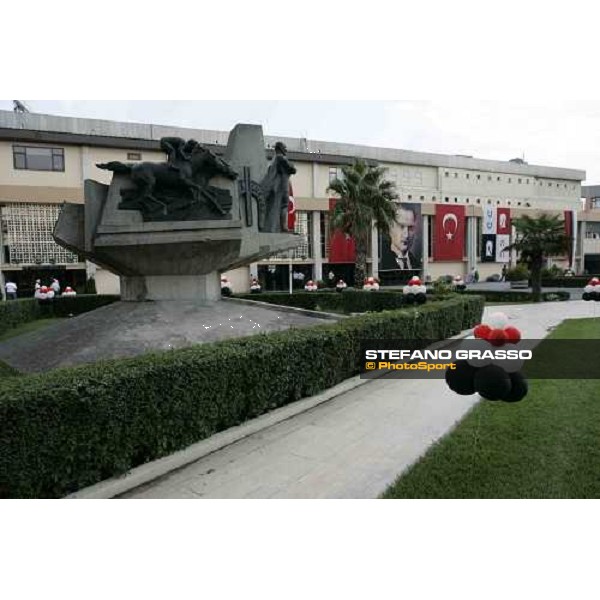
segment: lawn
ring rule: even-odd
[[[39,319],[21,324],[0,334],[0,342],[4,341],[17,336],[42,329],[60,321],[60,318],[48,318],[44,319]]]
[[[427,454],[385,491],[382,498],[600,498],[600,380],[530,380],[530,393],[521,403],[511,404],[482,401],[445,437],[432,447]],[[550,336],[557,339],[600,338],[600,319],[577,319],[564,321]]]

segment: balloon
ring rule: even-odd
[[[509,374],[505,372],[502,368],[495,365],[490,365],[479,369],[475,375],[474,382],[476,391],[484,398],[490,400],[501,400],[509,395],[512,388],[511,379]]]
[[[451,390],[460,395],[473,395],[476,391],[474,385],[474,379],[477,369],[468,364],[466,361],[460,360],[455,363],[457,369],[446,369],[445,376],[446,383]]]
[[[483,324],[478,324],[474,329],[474,334],[475,338],[485,340],[488,336],[492,330],[489,325]]]
[[[582,299],[585,301],[590,301],[592,298],[590,293],[586,292],[585,291],[582,295]]]
[[[508,341],[508,337],[503,329],[492,329],[489,334],[487,339],[490,343],[495,346],[502,346]]]
[[[500,312],[496,312],[491,315],[486,321],[492,328],[502,329],[508,325],[508,318],[505,314]]]
[[[508,341],[506,342],[516,344],[521,340],[521,333],[515,326],[509,326],[504,329],[504,333]]]
[[[419,304],[424,304],[426,301],[426,294],[421,292],[415,295],[415,299],[418,305]]]
[[[519,402],[528,394],[528,383],[524,376],[519,372],[510,373],[511,387],[511,391],[502,399],[506,402]]]
[[[411,293],[407,294],[404,296],[406,303],[411,304],[413,304],[415,301],[415,294]]]

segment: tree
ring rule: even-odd
[[[339,197],[329,223],[332,231],[339,231],[354,238],[356,250],[355,271],[355,287],[362,287],[363,281],[367,274],[367,255],[369,235],[374,221],[381,233],[389,234],[390,228],[396,219],[396,208],[393,200],[397,197],[394,184],[384,178],[386,168],[378,166],[372,166],[357,158],[353,165],[342,167],[342,177],[333,180],[327,190],[335,193]]]
[[[515,242],[507,247],[505,251],[516,250],[519,254],[519,260],[527,265],[531,273],[533,300],[539,302],[541,295],[541,287],[542,270],[545,261],[548,257],[560,255],[570,252],[571,241],[565,233],[564,221],[558,216],[543,214],[536,219],[526,215],[513,221],[517,233]]]

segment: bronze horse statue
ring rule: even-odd
[[[169,162],[155,163],[151,162],[131,163],[123,163],[119,161],[97,164],[97,167],[117,173],[130,175],[131,179],[135,186],[134,190],[123,190],[122,195],[131,208],[147,206],[148,202],[161,207],[165,215],[170,203],[168,197],[161,200],[156,188],[173,191],[176,196],[183,196],[190,192],[193,203],[205,198],[222,215],[228,213],[219,202],[209,183],[212,178],[219,175],[234,181],[239,175],[224,161],[194,140],[189,140],[184,147],[187,153],[180,153],[180,159],[176,161],[169,157]]]

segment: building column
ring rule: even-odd
[[[586,221],[581,221],[579,224],[579,263],[576,267],[576,274],[582,274],[585,269],[585,243],[587,226]]]
[[[2,206],[0,206],[0,292],[1,296],[0,296],[2,300],[6,300],[5,291],[5,280],[2,271],[4,256],[4,246],[2,226]]]
[[[311,197],[314,198],[320,197],[317,193],[317,186],[318,188],[317,181],[317,174],[318,164],[313,162],[312,165],[312,193]]]
[[[477,269],[477,217],[472,216],[467,218],[467,273],[471,272],[473,268]]]
[[[569,268],[576,271],[577,242],[577,211],[573,209],[572,216],[572,222],[571,226],[572,234],[572,244],[570,261]]]
[[[429,260],[428,251],[429,229],[429,220],[428,215],[422,215],[422,230],[423,234],[422,239],[422,275],[424,279],[426,278],[428,269]]]
[[[321,252],[321,228],[320,211],[313,211],[310,213],[312,221],[312,244],[314,264],[314,279],[317,281],[323,279],[323,258]]]
[[[371,235],[371,256],[372,272],[372,276],[378,278],[379,274],[378,270],[379,262],[379,233],[375,221],[373,221]]]
[[[250,279],[254,278],[258,278],[258,264],[259,263],[255,262],[254,263],[250,263],[248,267],[249,271],[249,275]]]

